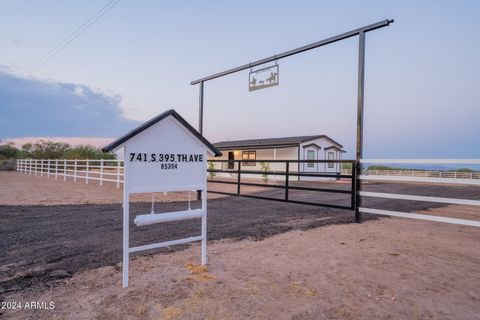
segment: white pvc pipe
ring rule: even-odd
[[[201,257],[201,261],[202,265],[206,265],[208,261],[207,258],[207,192],[206,185],[204,190],[202,190],[202,195],[201,193],[202,201],[202,210],[204,213],[202,216],[201,226],[202,232]]]
[[[123,189],[123,271],[122,269],[123,275],[122,284],[124,288],[128,287],[129,261],[129,189],[128,178],[129,177],[125,176]],[[125,146],[123,149],[125,159],[127,157],[126,148]],[[128,172],[127,168],[124,172]],[[126,162],[127,167],[129,162]]]
[[[151,244],[135,247],[129,248],[129,253],[132,253],[147,250],[153,249],[170,246],[179,244],[183,244],[196,241],[202,240],[202,236],[194,236],[196,237],[185,238],[183,239],[173,240],[165,242]]]
[[[193,210],[188,210],[184,211],[172,212],[157,214],[151,214],[137,215],[134,220],[134,223],[138,226],[143,226],[158,223],[191,219],[200,218],[204,217],[204,213],[203,209],[195,209]]]

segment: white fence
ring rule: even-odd
[[[434,170],[426,170],[404,169],[396,169],[394,170],[363,170],[363,175],[388,176],[401,176],[438,178],[455,179],[480,179],[480,171],[456,171]],[[347,175],[351,174],[351,169],[343,169],[341,173]]]
[[[63,178],[63,181],[70,177],[75,182],[80,179],[87,184],[91,181],[98,181],[101,187],[105,181],[115,183],[118,189],[123,181],[124,172],[123,169],[123,160],[109,160],[105,159],[91,160],[77,160],[55,159],[18,159],[16,165],[16,171],[24,174],[37,175],[58,178]]]
[[[40,159],[18,159],[16,166],[17,172],[25,174],[61,178],[76,181],[80,179],[87,184],[91,181],[99,181],[100,186],[105,182],[113,182],[119,188],[124,179],[123,160],[109,160],[105,159],[93,160]],[[403,170],[366,170],[359,176],[360,180],[415,182],[449,184],[460,184],[480,187],[480,179],[477,172],[452,172],[448,171],[442,172],[431,172],[420,174],[414,171],[406,171],[411,173],[406,175]],[[365,197],[371,197],[412,201],[421,201],[474,206],[480,206],[480,200],[436,197],[361,191],[360,196]],[[434,221],[480,227],[480,220],[470,220],[439,216],[409,213],[361,207],[360,212]],[[480,165],[480,159],[448,159],[444,160],[434,159],[362,159],[361,164],[384,164],[388,163],[395,164],[399,163],[422,164],[471,164]]]
[[[480,186],[480,179],[476,178],[469,178],[464,176],[455,178],[443,176],[406,176],[378,175],[362,174],[359,178],[363,180],[396,181],[438,183],[453,183],[477,186]],[[475,206],[480,206],[480,200],[437,197],[385,193],[360,191],[361,197],[371,197],[412,201],[422,201],[436,203],[442,203]],[[385,215],[425,220],[480,227],[480,220],[472,220],[453,218],[449,217],[410,213],[370,208],[360,207],[358,211],[366,213]],[[394,164],[399,163],[422,164],[480,164],[480,159],[381,159],[362,159],[361,164],[389,163]]]

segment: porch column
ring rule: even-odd
[[[273,151],[273,157],[274,161],[276,161],[276,148],[274,148]],[[277,162],[273,162],[273,172],[276,173],[276,163]],[[274,179],[276,185],[277,180],[276,178],[276,174],[274,174]]]

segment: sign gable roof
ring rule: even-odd
[[[221,156],[221,152],[213,145],[207,140],[195,129],[182,117],[181,117],[175,110],[171,109],[164,112],[144,123],[118,139],[101,149],[104,152],[108,152],[112,151],[116,149],[121,145],[135,136],[159,122],[166,118],[170,116],[174,117],[181,125],[195,136],[200,142],[217,156]]]

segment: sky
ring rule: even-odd
[[[366,39],[364,158],[480,158],[480,72],[479,1],[189,1],[175,2],[122,0],[107,14],[49,61],[30,74],[24,72],[109,1],[0,1],[0,48],[0,140],[22,141],[44,137],[99,145],[123,134],[165,110],[173,108],[197,128],[198,120],[198,86],[189,85],[191,81],[223,70],[250,62],[388,18],[396,20],[390,26],[368,33]],[[357,37],[281,60],[279,86],[248,92],[248,70],[207,82],[205,86],[204,136],[211,141],[318,134],[326,134],[342,144],[347,152],[344,158],[354,158],[356,124],[358,41]]]

